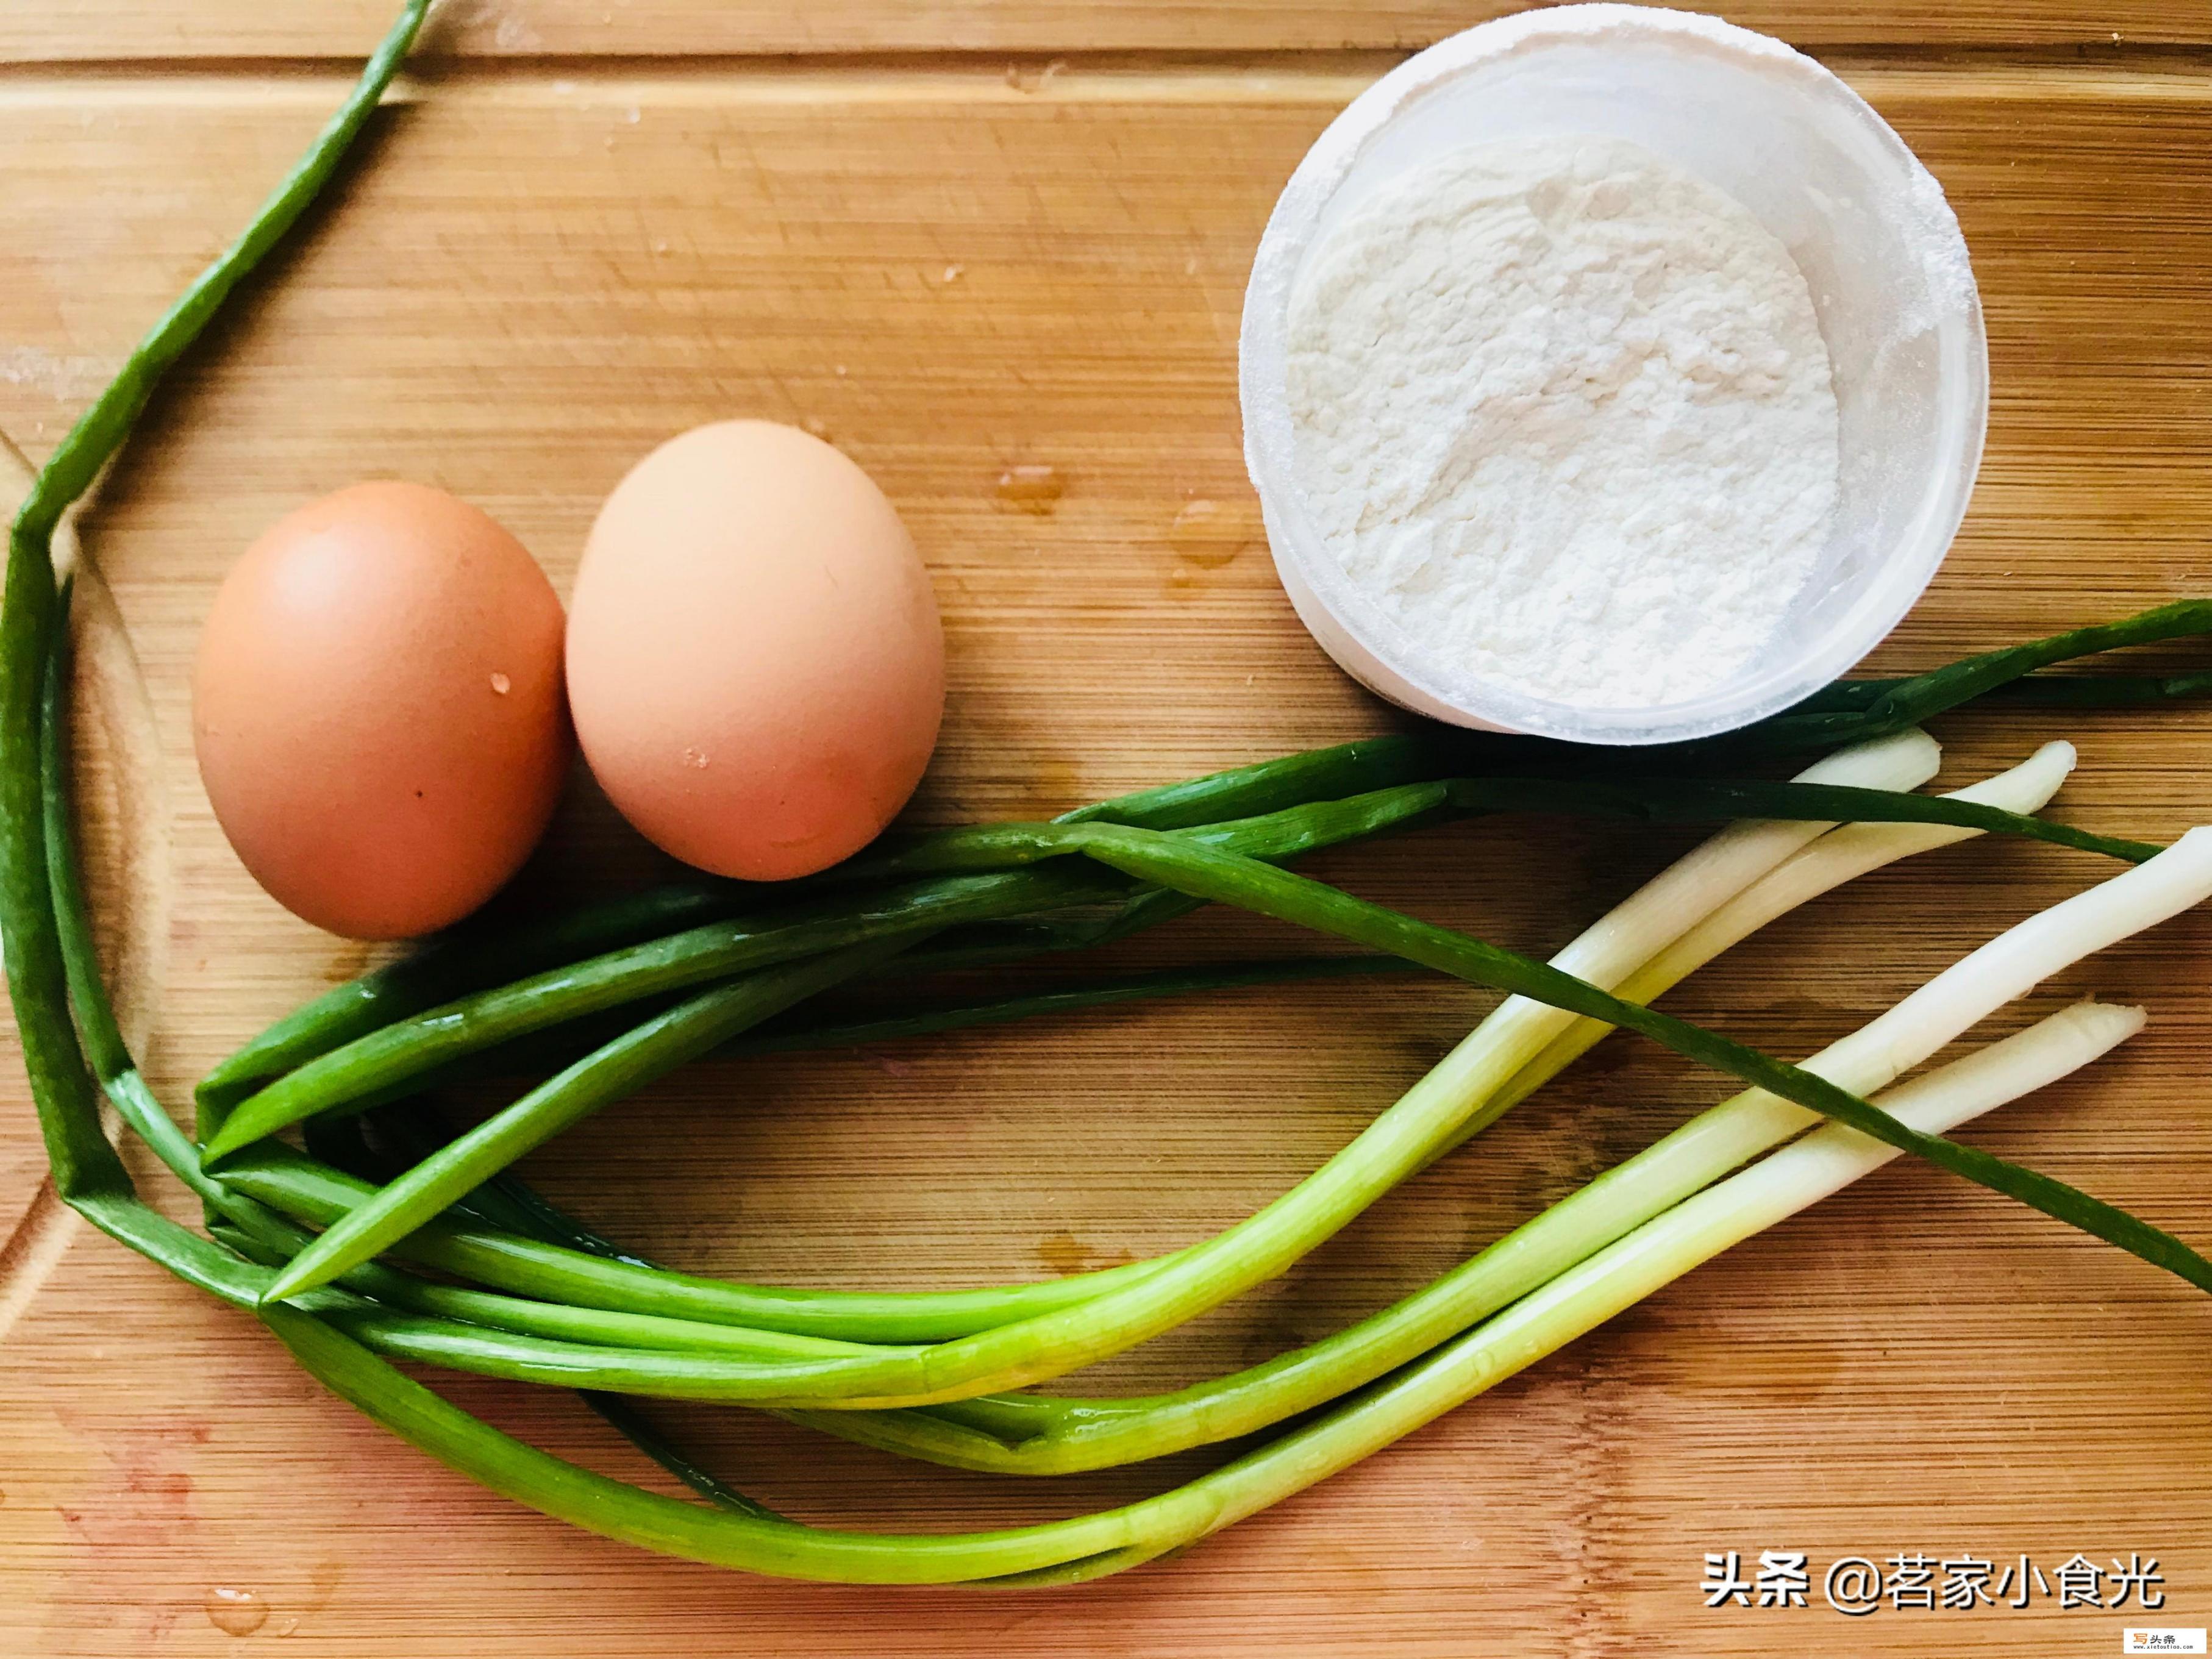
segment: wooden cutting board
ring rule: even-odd
[[[686,424],[744,412],[811,424],[892,493],[929,559],[949,626],[952,709],[917,823],[1014,816],[1391,726],[1307,641],[1274,583],[1239,459],[1233,348],[1245,264],[1276,189],[1327,119],[1401,51],[1493,9],[1452,3],[713,4],[704,0],[453,4],[346,185],[164,393],[84,528],[95,563],[77,702],[101,930],[165,1099],[264,1023],[369,958],[284,916],[244,878],[213,825],[190,757],[185,681],[199,619],[228,562],[285,507],[355,477],[404,476],[450,487],[505,520],[564,585],[596,502],[635,455]],[[216,1654],[269,1643],[302,1655],[1030,1654],[2103,1655],[2132,1610],[1914,1611],[1705,1609],[1706,1552],[2032,1559],[2158,1558],[2172,1625],[2212,1625],[2212,1314],[2172,1279],[1929,1169],[1899,1166],[1753,1242],[1384,1455],[1177,1559],[1091,1589],[1022,1596],[791,1586],[672,1563],[564,1529],[450,1476],[320,1392],[258,1328],[85,1229],[52,1200],[13,1052],[0,1065],[0,1648],[30,1658]],[[1255,991],[824,1057],[696,1069],[586,1126],[532,1162],[532,1174],[606,1231],[665,1259],[763,1281],[921,1287],[1047,1275],[1163,1251],[1243,1216],[1326,1157],[1466,1030],[1488,1000],[1449,984],[1382,981]],[[2212,14],[2165,0],[1761,2],[1740,18],[1823,47],[1937,172],[1965,223],[1987,303],[1996,391],[1989,456],[1966,530],[1932,593],[1869,666],[1893,672],[2212,586]],[[238,226],[341,94],[382,4],[0,7],[0,430],[42,457],[152,317]],[[1100,1392],[1216,1373],[1324,1333],[1395,1297],[1722,1093],[1711,1075],[1620,1037],[1478,1143],[1401,1191],[1279,1283],[1097,1374]],[[2212,1243],[2212,916],[2192,915],[2063,975],[1996,1028],[2092,991],[2148,1005],[2150,1030],[2094,1072],[2002,1112],[1976,1139]],[[1792,1055],[1840,1036],[1998,928],[2106,873],[2057,849],[1973,844],[1875,876],[1784,921],[1683,988],[1670,1006]],[[1316,867],[1376,898],[1531,951],[1552,949],[1668,858],[1681,838],[1502,821],[1328,857]],[[728,1411],[655,1413],[700,1458],[788,1512],[851,1525],[925,1529],[1071,1513],[1161,1488],[1206,1461],[1015,1486],[909,1466]],[[2087,827],[2162,838],[2212,817],[2212,708],[2136,715],[1966,714],[1940,726],[1955,781],[2066,735],[2084,754],[2062,809]],[[550,896],[647,880],[657,862],[580,787],[529,881]],[[459,1379],[456,1399],[567,1456],[636,1476],[639,1462],[567,1396]],[[1209,915],[1122,952],[1146,963],[1296,948],[1279,929]],[[1006,501],[996,483],[1010,467],[1052,468],[1057,499]]]

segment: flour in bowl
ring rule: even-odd
[[[1321,536],[1351,579],[1424,655],[1528,696],[1592,708],[1679,703],[1715,689],[1747,664],[1805,583],[1826,541],[1838,489],[1838,414],[1830,362],[1804,279],[1783,245],[1735,200],[1649,150],[1616,139],[1571,136],[1501,142],[1455,151],[1401,176],[1334,229],[1317,249],[1291,304],[1288,380],[1291,412],[1310,461],[1309,501]]]

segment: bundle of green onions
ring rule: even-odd
[[[405,52],[424,8],[416,0],[370,64],[357,90],[247,233],[171,311],[44,468],[13,525],[0,633],[0,907],[17,1021],[58,1192],[93,1223],[190,1282],[258,1315],[329,1388],[430,1454],[544,1512],[648,1547],[769,1574],[869,1583],[1055,1583],[1100,1577],[1164,1554],[1316,1482],[1518,1370],[1731,1244],[1905,1151],[2008,1194],[2212,1291],[2212,1263],[2174,1237],[2061,1182],[1946,1139],[1948,1128],[2088,1062],[2141,1026],[2138,1010],[2082,1004],[1899,1087],[1899,1078],[2060,968],[2212,896],[2212,830],[2164,848],[2083,834],[2036,817],[2073,764],[2063,743],[1956,794],[1919,796],[1938,758],[1919,721],[1983,696],[2062,707],[2145,703],[2212,690],[2212,678],[2052,677],[2037,672],[2085,653],[2212,631],[2212,602],[2187,602],[1893,681],[1845,684],[1747,732],[1622,763],[1547,743],[1431,732],[1315,751],[1098,804],[1054,821],[955,830],[875,854],[779,894],[726,884],[667,890],[522,926],[467,929],[307,1005],[210,1073],[189,1137],[148,1090],[118,1031],[94,957],[70,840],[63,660],[66,603],[51,550],[61,518],[120,445],[156,381],[331,176]],[[1164,1257],[1041,1284],[885,1294],[741,1284],[665,1270],[592,1234],[514,1177],[513,1163],[583,1116],[704,1054],[831,1046],[1273,979],[1414,967],[1508,994],[1467,1040],[1307,1180],[1234,1227]],[[1324,1340],[1172,1394],[1101,1400],[1031,1390],[1165,1332],[1288,1268],[1408,1176],[1476,1134],[1617,1025],[1630,1028],[1747,1086],[1413,1295]],[[2131,866],[1977,950],[1856,1034],[1795,1066],[1650,1007],[1654,997],[1776,916],[1880,865],[1985,832],[2035,836]],[[1186,1486],[1110,1511],[993,1533],[897,1536],[830,1530],[778,1517],[660,1444],[625,1401],[640,1395],[739,1403],[908,1457],[1026,1475],[1097,1468],[1239,1440],[1237,1456]],[[1457,817],[1522,810],[1726,825],[1545,964],[1356,898],[1285,867],[1306,853]],[[1089,949],[1209,904],[1222,902],[1299,924],[1379,952],[1094,981],[1040,994],[933,1004],[843,1021],[811,1008],[835,986]],[[708,1501],[690,1503],[591,1473],[513,1440],[395,1370],[394,1359],[584,1389],[615,1425]],[[100,1124],[100,1093],[207,1210],[204,1237],[143,1204]],[[423,1107],[424,1092],[458,1077],[536,1070],[545,1080],[458,1136]],[[1739,775],[1765,761],[1826,752],[1786,783]]]

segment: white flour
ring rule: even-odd
[[[1638,145],[1589,137],[1509,141],[1455,152],[1401,178],[1336,228],[1322,246],[1291,307],[1289,395],[1310,466],[1310,500],[1322,538],[1352,579],[1427,656],[1528,695],[1587,706],[1621,708],[1683,702],[1727,680],[1771,634],[1823,547],[1838,489],[1838,416],[1829,362],[1804,280],[1784,248],[1743,207]]]

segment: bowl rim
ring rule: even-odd
[[[1984,447],[1990,396],[1985,323],[1963,234],[1939,185],[1899,134],[1834,72],[1781,41],[1706,15],[1601,1],[1510,15],[1447,37],[1387,72],[1340,112],[1310,148],[1280,193],[1255,252],[1240,325],[1239,390],[1248,471],[1260,496],[1277,571],[1308,629],[1346,672],[1390,702],[1452,723],[1576,741],[1628,745],[1683,741],[1733,730],[1787,708],[1845,672],[1894,629],[1933,581],[1964,519]],[[1557,47],[1605,46],[1612,31],[1631,32],[1633,46],[1689,49],[1776,76],[1852,118],[1899,174],[1931,275],[1938,383],[1959,395],[1957,410],[1937,424],[1934,477],[1861,594],[1793,661],[1688,701],[1617,709],[1541,698],[1474,678],[1424,652],[1346,574],[1316,532],[1300,475],[1297,432],[1285,393],[1289,309],[1300,268],[1333,198],[1373,141],[1407,109],[1474,69]]]

